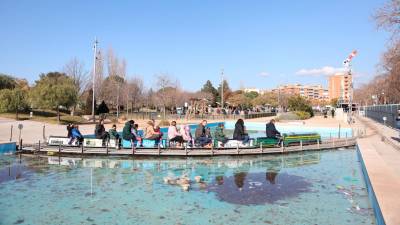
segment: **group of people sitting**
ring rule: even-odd
[[[117,131],[117,127],[114,123],[111,129],[107,132],[104,126],[104,120],[101,119],[95,128],[95,139],[101,139],[104,147],[109,140],[115,140],[116,146],[118,147],[122,144],[122,139],[129,141],[137,146],[143,147],[143,139],[151,140],[155,140],[155,146],[159,146],[163,137],[160,127],[155,125],[155,121],[151,120],[147,122],[144,135],[139,133],[139,125],[132,120],[127,121],[124,125],[121,136]],[[195,131],[195,137],[193,138],[190,130],[190,126],[186,124],[178,127],[176,121],[172,121],[168,129],[167,137],[170,146],[179,147],[183,147],[184,142],[189,146],[196,146],[208,148],[212,147],[213,138],[209,127],[207,127],[207,120],[203,120],[197,127]],[[244,145],[250,142],[250,138],[245,126],[243,119],[238,119],[235,125],[233,136],[233,140],[241,141]],[[84,139],[77,125],[70,124],[67,126],[69,143],[70,145],[75,139],[80,146],[82,144]],[[221,144],[217,147],[223,147],[229,140],[224,129],[224,123],[219,123],[214,132],[214,139]],[[281,141],[281,135],[275,126],[275,120],[273,119],[268,123],[266,125],[266,137],[277,139],[279,144]]]

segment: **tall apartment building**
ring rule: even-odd
[[[277,88],[273,89],[272,92],[284,94],[289,95],[299,95],[308,99],[313,100],[329,100],[329,95],[328,90],[323,88],[322,85],[309,85],[293,84],[289,84],[287,85],[281,85]]]
[[[352,75],[347,73],[337,73],[333,75],[332,75],[328,78],[328,82],[329,98],[332,99],[336,98],[342,103],[348,103],[353,94],[351,89]]]

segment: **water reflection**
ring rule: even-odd
[[[298,154],[234,157],[194,158],[183,159],[177,158],[141,158],[137,159],[105,158],[83,158],[61,157],[23,157],[21,162],[15,158],[10,158],[6,161],[0,162],[0,183],[21,178],[29,179],[32,174],[39,173],[48,173],[57,174],[61,172],[71,171],[78,168],[93,168],[94,186],[108,179],[128,178],[124,174],[134,173],[145,178],[144,186],[151,191],[153,183],[164,183],[163,178],[167,177],[178,178],[186,175],[192,184],[190,188],[191,191],[205,191],[214,192],[220,200],[236,204],[258,204],[273,203],[282,199],[295,196],[300,193],[307,191],[310,185],[303,177],[291,175],[286,173],[279,173],[283,169],[320,163],[320,152]],[[197,183],[193,180],[195,176],[200,176],[202,181]],[[111,169],[107,176],[104,169]]]
[[[264,179],[264,173],[252,173],[240,172],[234,174],[234,176],[228,176],[224,178],[224,185],[219,185],[215,183],[210,184],[208,190],[215,193],[218,198],[223,201],[235,204],[246,205],[258,205],[267,203],[272,204],[280,200],[286,200],[298,196],[299,194],[311,191],[312,184],[303,177],[286,173],[280,173],[282,174],[274,173],[273,182]]]
[[[318,164],[320,161],[320,152],[314,152],[312,153],[295,154],[287,155],[282,155],[247,157],[226,157],[204,158],[191,158],[187,159],[171,158],[152,158],[118,159],[90,158],[46,157],[48,165],[57,165],[71,167],[107,168],[118,169],[116,168],[129,169],[158,170],[175,169],[188,169],[213,165],[213,168],[227,169],[242,168],[266,168],[270,172],[278,171],[282,168],[292,168],[307,165]]]

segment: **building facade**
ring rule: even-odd
[[[352,87],[352,75],[347,73],[336,73],[336,74],[329,76],[328,81],[329,98],[332,99],[338,99],[340,103],[348,103],[353,96],[352,90],[351,85]]]
[[[310,100],[329,100],[329,95],[328,90],[323,88],[322,85],[309,85],[293,84],[289,84],[287,85],[281,85],[277,88],[273,89],[272,92],[280,94],[291,95],[299,95],[306,98]]]

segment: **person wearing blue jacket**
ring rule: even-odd
[[[81,145],[82,144],[84,139],[82,134],[80,133],[78,125],[73,125],[73,126],[71,130],[72,140],[71,138],[70,144],[73,142],[71,141],[75,139],[77,140],[79,145]]]

